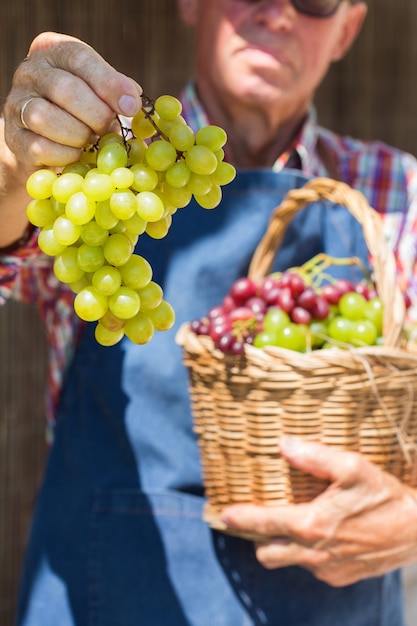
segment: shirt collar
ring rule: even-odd
[[[292,167],[299,169],[303,172],[307,172],[311,171],[311,165],[317,142],[319,132],[317,121],[317,114],[314,105],[311,105],[305,120],[298,134],[288,147],[287,150],[278,156],[272,167],[273,171],[280,171],[285,168]],[[184,88],[181,98],[183,105],[183,114],[188,124],[195,132],[200,128],[211,123],[198,97],[194,81],[190,81]]]

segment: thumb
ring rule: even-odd
[[[352,476],[352,470],[365,461],[359,454],[342,450],[338,448],[328,446],[321,443],[291,436],[284,436],[280,441],[280,451],[282,456],[294,467],[302,471],[324,480],[331,482],[341,482],[345,480],[347,476]]]

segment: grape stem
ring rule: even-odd
[[[155,111],[154,103],[155,105],[155,100],[151,99],[143,93],[142,95],[142,108],[144,112],[145,117],[149,120],[153,127],[155,128],[157,136],[158,136],[165,140],[169,142],[169,139],[165,133],[163,133],[156,123],[152,116]]]
[[[367,267],[363,263],[359,257],[340,258],[336,258],[324,253],[319,253],[308,261],[301,267],[302,273],[308,275],[311,279],[311,283],[318,286],[325,280],[332,282],[336,282],[334,278],[324,273],[324,270],[333,265],[343,266],[344,265],[356,265],[360,267],[364,275],[368,281],[372,282],[372,277]]]
[[[150,98],[146,95],[142,93],[142,109],[146,118],[152,125],[157,133],[151,138],[151,141],[155,141],[157,138],[161,138],[166,141],[170,142],[169,138],[159,127],[153,118],[155,111],[155,100]],[[124,126],[119,116],[116,116],[121,127],[123,138],[126,145],[126,138],[129,132],[133,135],[132,131]],[[183,158],[184,152],[177,150],[177,160]]]

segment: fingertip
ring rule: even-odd
[[[141,98],[142,94],[142,90],[141,86],[132,79],[126,76],[128,82],[126,85],[125,93],[121,96],[118,103],[120,111],[120,113],[129,117],[133,116],[140,110],[142,105]]]
[[[135,97],[127,94],[123,94],[119,100],[119,105],[120,113],[128,117],[132,117],[139,111],[140,107]]]
[[[295,455],[298,453],[302,452],[304,444],[303,440],[295,436],[289,435],[284,435],[280,440],[279,444],[281,455],[288,457]]]

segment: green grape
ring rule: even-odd
[[[106,240],[109,234],[108,229],[104,229],[100,226],[99,226],[95,220],[91,220],[91,221],[83,225],[81,229],[81,234],[80,236],[83,242],[91,246],[102,246]]]
[[[350,343],[350,336],[352,325],[352,321],[348,319],[341,316],[335,316],[329,321],[328,328],[328,336],[336,341],[344,343]]]
[[[55,218],[65,213],[65,204],[58,202],[52,195],[49,201],[50,203],[55,215]]]
[[[163,217],[164,217],[169,214],[172,208],[172,204],[168,201],[164,192],[161,187],[157,187],[153,192],[160,200],[161,201],[164,208],[164,212],[162,216]]]
[[[188,187],[192,193],[196,196],[201,196],[207,194],[212,188],[213,184],[210,176],[206,175],[200,175],[192,173],[187,184]]]
[[[128,237],[120,233],[114,233],[109,236],[103,246],[103,250],[106,261],[111,265],[116,266],[124,265],[128,260],[133,250],[132,244]]]
[[[325,338],[328,336],[328,325],[326,321],[312,321],[309,327],[311,335],[312,348],[316,349],[323,346],[326,340]]]
[[[306,328],[299,324],[291,323],[277,331],[277,335],[276,346],[300,352],[305,352],[307,348],[307,332]]]
[[[106,313],[108,306],[108,302],[107,297],[101,294],[92,286],[88,286],[80,291],[75,297],[74,302],[74,309],[77,315],[83,320],[89,322],[98,321]]]
[[[181,114],[182,110],[182,105],[180,101],[176,98],[172,96],[168,95],[162,95],[155,100],[154,107],[159,117],[168,120],[173,120],[177,118]]]
[[[73,173],[78,174],[84,178],[90,168],[87,163],[83,163],[82,161],[78,161],[73,163],[66,165],[63,169],[61,174],[64,175],[69,173]]]
[[[143,139],[136,137],[127,140],[126,144],[127,146],[127,150],[128,160],[127,165],[131,166],[135,164],[144,162],[147,146],[146,142]]]
[[[49,198],[52,194],[52,186],[58,176],[55,172],[47,169],[40,169],[31,174],[27,180],[26,185],[27,193],[34,199],[41,200]]]
[[[98,149],[100,150],[106,145],[110,143],[118,143],[122,145],[124,145],[124,141],[123,136],[118,133],[112,132],[110,132],[100,137],[98,141]]]
[[[87,175],[83,182],[83,193],[90,199],[97,202],[101,202],[109,199],[115,190],[116,186],[112,177],[112,175],[101,173],[98,171]]]
[[[150,342],[154,334],[154,327],[148,315],[145,314],[140,311],[136,316],[131,319],[127,320],[124,329],[126,336],[134,343],[140,345],[146,344]]]
[[[155,222],[148,222],[146,229],[146,233],[151,237],[155,239],[160,239],[164,238],[167,234],[170,228],[172,221],[171,215],[168,215]]]
[[[93,219],[95,215],[96,205],[95,201],[85,195],[84,191],[79,191],[70,197],[66,205],[65,213],[67,218],[77,225],[83,225]]]
[[[184,152],[190,150],[194,146],[195,142],[195,137],[194,132],[188,125],[182,124],[177,124],[172,127],[168,134],[168,138],[177,151]]]
[[[97,151],[92,145],[84,150],[80,158],[80,162],[89,166],[89,168],[95,166],[97,162]]]
[[[132,233],[138,236],[139,235],[144,233],[147,225],[147,221],[145,220],[136,213],[128,219],[123,221],[123,225],[125,226],[127,232]]]
[[[117,189],[127,189],[133,185],[134,179],[134,175],[130,168],[124,167],[121,167],[114,169],[110,176],[114,184]]]
[[[364,317],[364,312],[367,301],[365,297],[361,294],[354,292],[349,292],[344,294],[343,294],[339,301],[338,306],[341,316],[346,318],[350,320],[356,320],[360,319]]]
[[[136,138],[145,139],[149,138],[156,134],[156,128],[152,123],[146,116],[144,111],[140,110],[132,119],[131,127],[134,134]]]
[[[86,275],[84,274],[81,278],[75,281],[68,283],[68,285],[72,291],[76,294],[80,292],[81,290],[90,285],[90,283]]]
[[[138,213],[141,218],[147,221],[158,221],[164,216],[165,210],[164,204],[160,197],[154,191],[144,191],[137,194],[136,199],[136,208]]]
[[[374,345],[376,342],[378,334],[377,330],[374,324],[370,320],[367,319],[363,320],[356,320],[351,322],[351,326],[349,338],[349,343],[356,347],[367,345]]]
[[[53,205],[49,199],[36,200],[34,199],[29,202],[26,208],[26,214],[29,221],[34,225],[38,227],[43,227],[48,225],[54,221],[56,214]]]
[[[364,317],[372,322],[376,328],[378,335],[382,335],[383,327],[383,305],[381,300],[378,296],[370,299],[365,305],[364,312]]]
[[[188,184],[190,179],[191,173],[187,166],[183,160],[177,162],[170,168],[166,172],[165,180],[171,187],[178,188],[183,187]]]
[[[116,227],[119,221],[119,220],[113,213],[111,209],[109,200],[101,202],[97,202],[95,210],[95,221],[101,228],[105,230],[109,230]]]
[[[175,119],[171,120],[167,120],[163,118],[159,118],[157,124],[159,131],[165,135],[169,137],[170,132],[175,126],[180,125],[187,125],[185,119],[180,115],[175,118]]]
[[[126,263],[119,268],[120,274],[124,284],[133,289],[140,289],[148,285],[152,278],[152,268],[148,261],[143,257],[137,254],[133,254]]]
[[[98,343],[103,346],[108,347],[115,345],[120,342],[124,335],[124,331],[123,329],[115,331],[108,330],[99,320],[95,328],[95,338]]]
[[[45,254],[49,256],[56,256],[66,249],[66,245],[59,243],[56,239],[53,228],[52,226],[45,226],[40,232],[38,238],[38,245],[40,250]]]
[[[215,151],[214,153],[218,162],[222,162],[224,160],[225,156],[225,152],[223,148],[219,148],[221,149]]]
[[[132,250],[134,249],[137,243],[139,236],[129,231],[125,228],[124,232],[123,230],[123,235],[127,238],[128,238],[131,243]]]
[[[167,301],[163,300],[158,306],[151,310],[147,311],[147,315],[148,315],[156,331],[165,331],[171,329],[175,322],[175,313],[173,308]]]
[[[150,191],[154,190],[157,186],[159,182],[158,173],[152,168],[145,164],[136,164],[132,166],[131,171],[134,177],[131,187],[137,192],[146,191]]]
[[[139,295],[141,304],[141,310],[146,311],[154,309],[162,302],[163,298],[163,291],[161,287],[154,281],[150,281],[146,286],[138,290]]]
[[[104,295],[109,296],[115,293],[120,287],[122,283],[122,278],[119,269],[111,265],[103,265],[95,271],[92,277],[92,284],[98,292]]]
[[[212,151],[215,152],[221,149],[225,144],[227,140],[227,135],[225,131],[221,128],[217,126],[213,125],[208,125],[198,130],[196,134],[196,145],[203,145],[207,147]]]
[[[137,292],[133,289],[122,285],[117,291],[108,298],[108,305],[111,312],[120,319],[130,319],[138,313],[141,306],[140,298]]]
[[[173,145],[163,139],[159,139],[154,141],[150,144],[146,153],[145,160],[150,167],[156,171],[166,171],[176,162],[177,156],[177,151]]]
[[[107,310],[105,314],[99,320],[103,327],[109,330],[114,332],[120,330],[124,327],[126,320],[123,320],[114,315],[110,310]]]
[[[258,348],[262,348],[266,346],[270,346],[277,345],[277,333],[271,330],[263,330],[257,334],[254,338],[253,345]]]
[[[68,172],[57,177],[52,186],[52,195],[57,201],[64,204],[67,203],[71,196],[82,190],[84,182],[83,176],[74,172]]]
[[[91,246],[83,242],[78,248],[77,261],[80,268],[85,272],[94,272],[99,269],[103,265],[105,260],[103,250],[101,246]]]
[[[101,173],[110,174],[118,167],[125,167],[127,164],[127,151],[123,144],[112,142],[107,144],[101,149],[98,151],[97,158],[97,167]]]
[[[195,199],[198,204],[203,208],[207,209],[211,209],[215,208],[220,204],[222,197],[222,192],[221,187],[217,185],[213,185],[210,190],[206,194],[200,195],[195,194]]]
[[[214,184],[223,186],[228,184],[232,182],[236,176],[236,170],[233,165],[223,161],[218,163],[215,171],[211,175],[211,179]]]
[[[54,222],[53,226],[53,230],[56,241],[60,244],[67,246],[74,244],[80,237],[81,233],[81,225],[76,224],[71,220],[64,216],[58,216]]]
[[[56,256],[54,261],[53,270],[56,277],[63,283],[72,283],[81,279],[85,272],[79,267],[77,258],[78,254],[78,248],[70,246],[63,250],[63,252]]]
[[[184,208],[191,202],[192,198],[192,193],[188,186],[188,185],[178,188],[173,187],[166,181],[163,186],[163,192],[169,204],[170,204],[178,208]]]
[[[286,312],[279,308],[270,308],[266,313],[263,320],[263,326],[266,331],[270,331],[274,333],[289,325],[291,320],[289,316]]]
[[[109,233],[112,234],[123,234],[126,232],[126,228],[122,220],[118,220],[115,226],[109,230]]]
[[[186,153],[185,158],[186,163],[191,172],[202,175],[210,175],[216,170],[218,163],[216,156],[209,148],[203,145],[195,145]]]
[[[112,212],[119,220],[123,220],[128,219],[134,215],[136,211],[137,207],[136,196],[129,188],[124,190],[116,190],[112,195],[110,199],[110,208]]]

